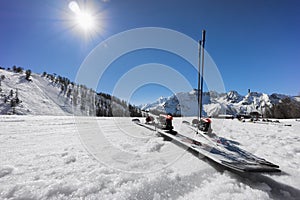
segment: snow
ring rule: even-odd
[[[282,173],[268,174],[236,174],[196,156],[169,141],[165,141],[154,132],[132,123],[130,118],[106,118],[59,116],[1,116],[0,118],[0,199],[156,199],[265,199],[299,199],[300,193],[300,156],[299,139],[300,122],[293,120],[281,120],[281,123],[262,123],[240,122],[236,120],[229,120],[213,119],[212,129],[219,135],[240,142],[242,148],[281,166]],[[86,136],[96,136],[97,131],[103,133],[110,146],[101,146],[102,142],[90,137],[92,143],[83,143]],[[191,121],[192,118],[174,118],[175,130],[184,131],[184,126],[180,126],[182,120]],[[93,148],[89,148],[89,144],[99,144]],[[114,148],[120,151],[109,151]],[[121,157],[125,154],[129,157]],[[284,126],[288,124],[293,126]]]
[[[295,100],[299,102],[300,102],[300,96],[298,96],[294,97]]]

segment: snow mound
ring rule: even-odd
[[[3,166],[5,167],[0,167],[0,178],[1,178],[8,175],[12,173],[14,169],[15,168],[11,167],[5,166],[7,167]]]
[[[146,150],[147,148],[147,152],[153,152],[157,151],[159,152],[162,147],[163,147],[165,143],[161,140],[157,141],[158,140],[149,140],[149,142],[145,145],[147,145]]]
[[[76,157],[74,156],[69,156],[64,159],[65,164],[69,164],[75,162],[76,162]]]

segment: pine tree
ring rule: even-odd
[[[23,68],[21,67],[17,67],[16,69],[16,73],[18,73],[22,74],[23,72]]]
[[[16,72],[17,71],[17,67],[14,65],[12,68],[13,72]]]
[[[25,79],[29,81],[31,81],[30,77],[32,72],[31,71],[30,69],[26,70],[25,75],[26,73],[26,75]]]
[[[46,77],[47,73],[48,72],[43,72],[41,76],[44,77]]]
[[[15,97],[16,105],[20,103],[19,96],[18,89],[16,89]]]

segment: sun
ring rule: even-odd
[[[96,20],[92,13],[89,10],[85,9],[86,10],[80,9],[80,8],[77,2],[73,1],[72,0],[69,4],[69,7],[71,11],[75,14],[74,19],[76,25],[79,26],[82,30],[87,32],[90,31],[94,30],[96,27]]]
[[[84,12],[80,12],[82,13],[77,14],[76,19],[77,24],[84,30],[87,31],[91,30],[95,28],[95,21],[93,17],[90,13]]]

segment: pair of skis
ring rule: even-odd
[[[142,124],[139,120],[135,120],[135,123],[140,126],[156,132],[160,135],[169,139],[179,144],[196,152],[201,156],[205,157],[221,165],[222,166],[235,171],[244,172],[280,172],[279,166],[276,165],[262,158],[256,156],[240,148],[231,141],[217,136],[211,138],[202,134],[206,133],[198,133],[196,137],[192,137],[187,134],[174,131],[164,130],[159,128],[156,123],[147,124],[143,123]],[[191,127],[192,131],[196,128]]]
[[[239,144],[238,142],[226,139],[227,138],[220,137],[215,134],[208,134],[199,130],[196,128],[190,125],[188,125],[190,129],[197,133],[196,136],[205,138],[207,140],[218,148],[228,153],[233,153],[239,157],[240,157],[248,161],[253,162],[272,167],[279,168],[279,166],[272,163],[251,153],[244,150],[238,146]]]

